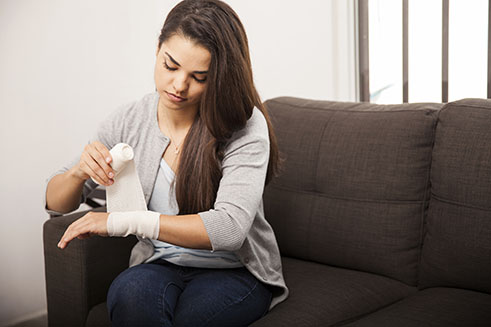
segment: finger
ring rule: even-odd
[[[98,141],[96,141],[95,140],[94,145],[97,149],[102,155],[103,156],[106,163],[109,164],[112,162],[112,156],[110,153],[110,152],[105,145]]]
[[[79,235],[84,233],[86,232],[87,220],[89,219],[88,215],[91,213],[89,213],[70,224],[61,238],[57,246],[63,249],[66,247],[69,242]]]
[[[108,164],[107,160],[111,160],[110,155],[105,155],[105,152],[108,152],[106,148],[102,143],[98,142],[93,142],[90,146],[88,150],[88,153],[97,164],[104,173],[104,174],[107,179],[111,178],[108,173],[113,173],[112,167]],[[101,171],[97,170],[96,170],[98,174]]]
[[[77,228],[79,229],[75,229],[67,230],[67,231],[58,244],[58,248],[59,246],[62,250],[63,249],[74,239],[80,235],[87,233],[83,228]]]
[[[99,153],[95,150],[91,150],[83,156],[83,168],[86,168],[86,173],[90,175],[93,178],[99,183],[103,185],[108,186],[114,182],[106,174],[104,170],[100,166],[99,164],[93,156],[93,155],[102,158]]]
[[[100,142],[96,141],[93,144],[96,150],[98,151],[99,155],[97,158],[97,160],[99,164],[109,178],[113,178],[114,176],[114,172],[110,164],[112,161],[112,157],[109,151],[105,145]]]
[[[67,245],[73,238],[70,238],[70,235],[74,234],[70,224],[70,226],[67,229],[63,235],[60,239],[59,243],[57,245],[59,248],[64,249]]]
[[[63,244],[63,240],[65,240],[66,239],[68,234],[71,233],[71,229],[73,224],[73,222],[65,231],[61,238],[60,239],[58,244],[56,245],[61,248],[62,244]]]
[[[84,239],[89,237],[95,235],[107,236],[107,230],[106,226],[107,222],[107,213],[100,213],[88,212],[86,215],[72,223],[67,229],[61,239],[57,246],[63,249],[67,246],[69,242],[76,238],[80,239]]]
[[[100,184],[107,186],[109,180],[97,162],[97,158],[94,158],[94,156],[97,156],[98,152],[95,147],[92,143],[85,146],[84,150],[81,156],[80,163],[82,170]]]
[[[113,180],[110,180],[107,182],[102,179],[101,178],[86,161],[82,161],[80,165],[83,171],[90,176],[93,180],[102,185],[109,186],[107,185],[111,185],[111,181],[113,182]]]
[[[69,233],[65,233],[63,237],[62,237],[57,245],[60,249],[62,249],[66,248],[66,247],[71,240],[73,240],[73,239],[75,235],[74,232],[70,231]],[[73,234],[74,236],[72,236]]]

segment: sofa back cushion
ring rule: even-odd
[[[420,280],[422,288],[434,286],[449,286],[472,289],[491,293],[491,100],[467,99],[447,104],[441,111],[437,127],[431,173],[432,192],[427,220],[427,230],[423,245]]]
[[[437,113],[441,105],[435,104],[384,105],[319,101],[283,97],[266,101],[278,139],[280,150],[284,158],[283,172],[266,187],[264,200],[266,217],[273,226],[282,255],[385,275],[412,285],[416,284],[422,234],[422,224],[429,195],[429,174]]]

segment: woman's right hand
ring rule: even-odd
[[[100,184],[108,187],[114,183],[114,172],[111,166],[109,165],[112,161],[112,157],[105,145],[98,141],[95,141],[87,145],[86,145],[81,155],[79,163],[73,167],[75,176],[86,181],[90,177]]]

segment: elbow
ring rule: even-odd
[[[249,229],[253,219],[251,219],[247,216],[241,215],[232,215],[229,213],[223,211],[211,210],[204,213],[200,213],[200,215],[203,220],[213,251],[236,251],[241,249],[248,234]]]
[[[240,237],[235,237],[232,239],[230,239],[226,242],[224,242],[223,247],[221,250],[234,252],[240,250],[242,247],[246,237],[245,235],[241,235]]]
[[[237,251],[241,249],[247,236],[246,232],[238,226],[230,226],[219,235],[216,235],[211,239],[212,251],[229,251],[233,252]]]

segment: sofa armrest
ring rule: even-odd
[[[89,311],[94,305],[104,302],[111,282],[118,274],[128,267],[131,249],[137,241],[136,237],[116,238],[94,236],[84,240],[73,239],[63,251],[56,246],[68,226],[89,211],[85,211],[49,219],[45,222],[43,228],[43,237],[45,261],[45,271],[49,326],[85,326],[86,319]],[[92,211],[105,211],[105,208],[98,208]]]

